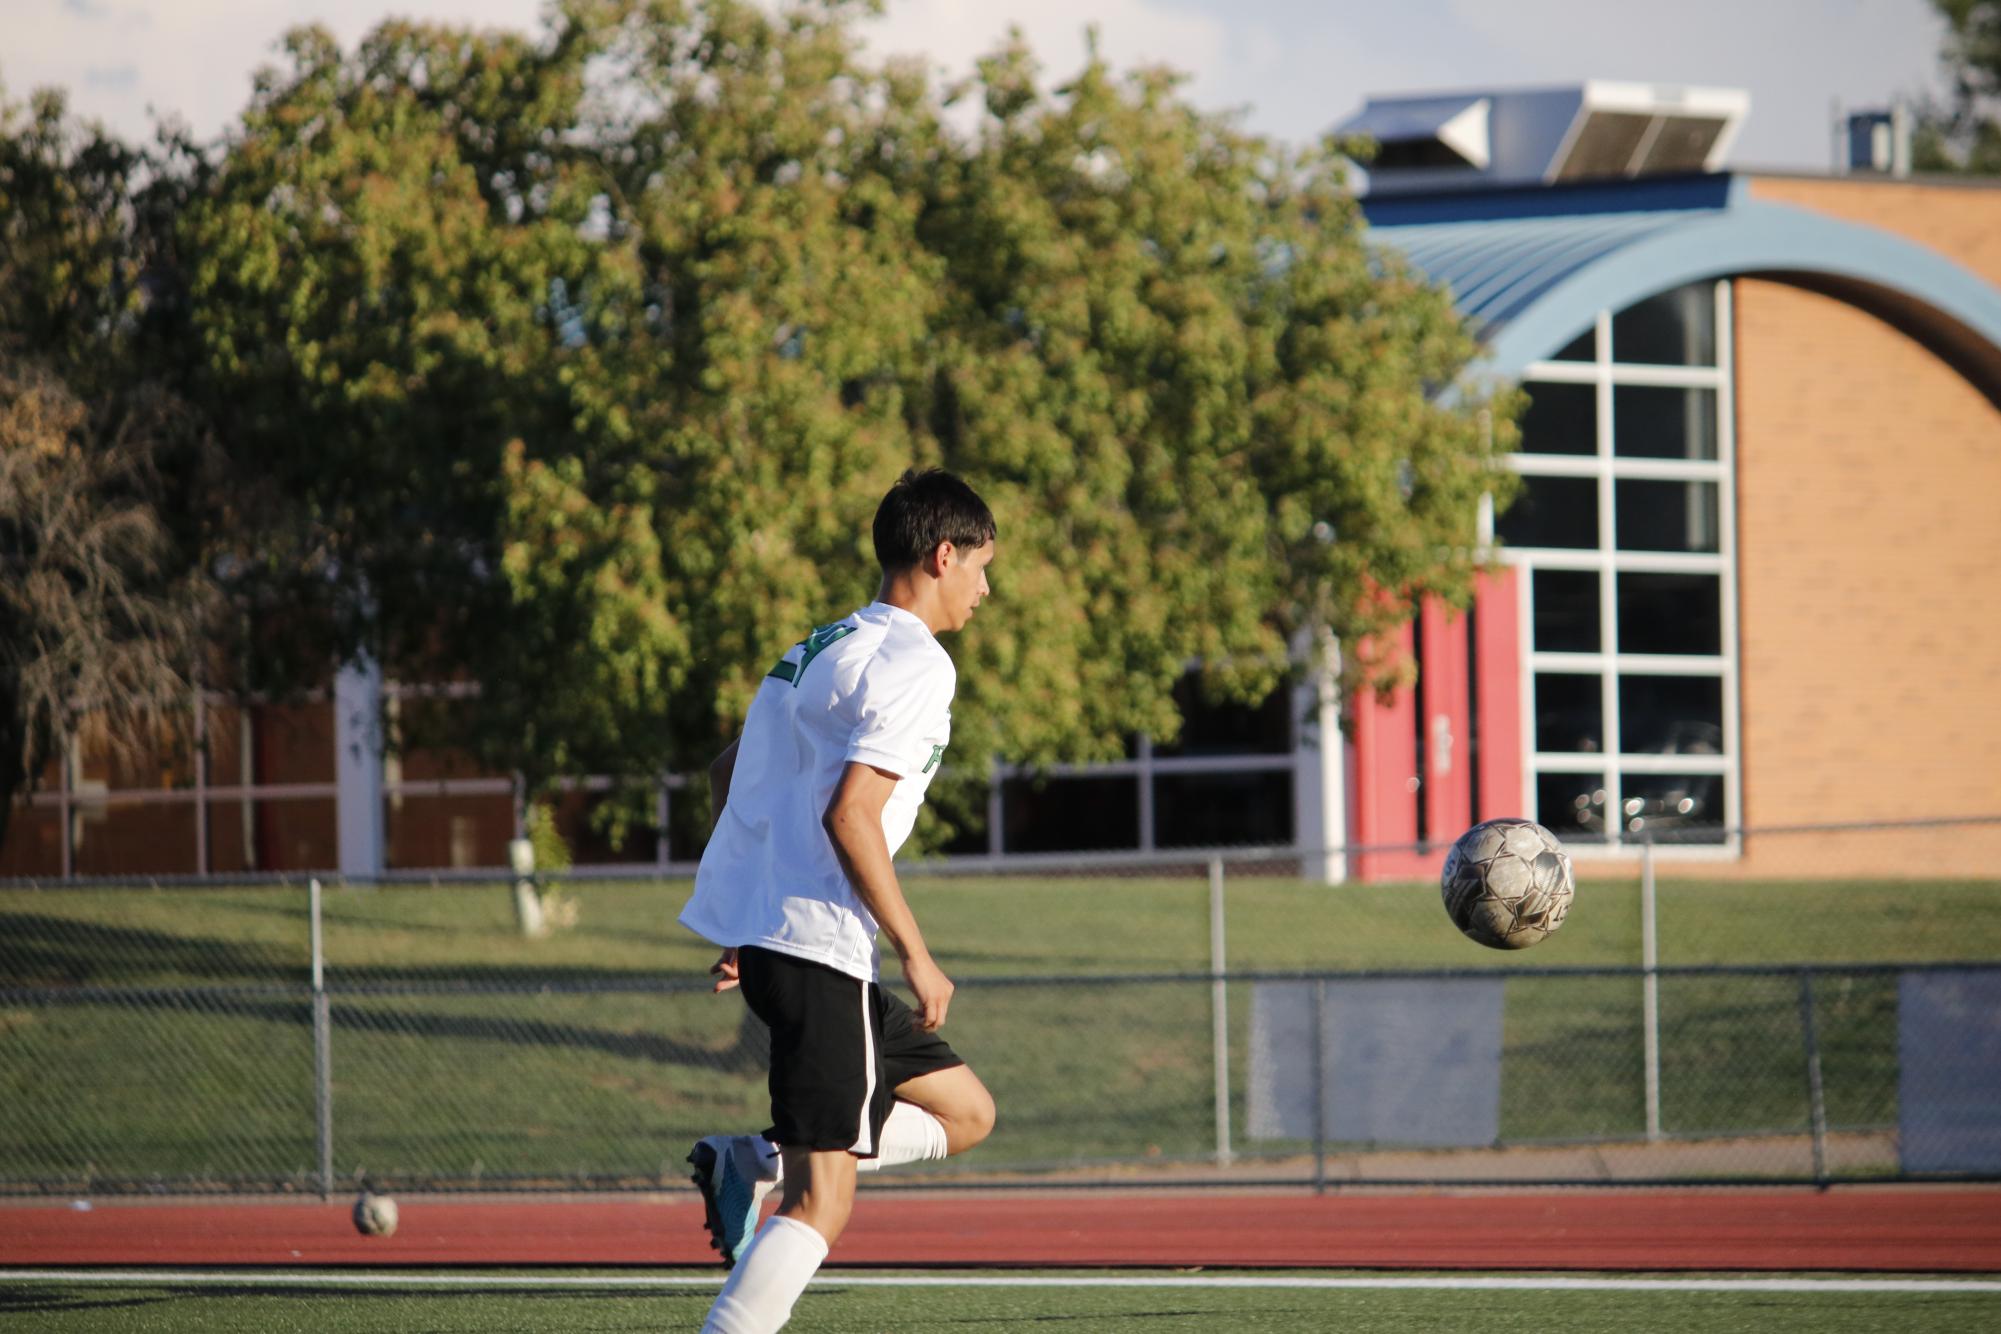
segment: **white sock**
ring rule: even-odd
[[[794,1305],[829,1252],[828,1243],[812,1226],[790,1217],[774,1216],[762,1226],[723,1286],[702,1327],[702,1334],[772,1334],[788,1321]]]
[[[944,1126],[936,1117],[912,1103],[899,1100],[893,1106],[883,1128],[877,1157],[857,1160],[857,1171],[871,1172],[912,1162],[943,1159],[948,1156],[948,1139]],[[783,1180],[782,1158],[776,1146],[758,1136],[757,1143],[760,1148],[761,1182],[777,1183]],[[769,1148],[769,1157],[762,1152]]]
[[[948,1156],[946,1131],[942,1123],[930,1113],[912,1103],[898,1100],[894,1104],[881,1133],[878,1154],[875,1158],[857,1160],[858,1171],[872,1171],[918,1161],[941,1160]]]

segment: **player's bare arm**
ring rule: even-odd
[[[726,803],[740,739],[731,742],[711,763],[709,770],[711,789],[711,833],[720,818]],[[740,981],[736,948],[725,948],[708,971],[716,980],[712,986],[712,992],[718,994],[738,986]]]
[[[823,823],[847,878],[898,952],[906,979],[918,1003],[916,1009],[921,1028],[935,1032],[944,1022],[954,986],[929,955],[916,921],[901,890],[883,830],[882,812],[899,778],[895,775],[859,762],[849,762],[823,816]]]

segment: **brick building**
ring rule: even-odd
[[[1355,122],[1385,140],[1367,208],[1377,242],[1405,254],[1481,324],[1493,374],[1519,380],[1532,398],[1515,462],[1526,492],[1498,523],[1506,571],[1482,595],[1466,628],[1426,617],[1414,639],[1425,666],[1417,689],[1358,720],[1348,841],[1370,845],[1449,836],[1475,817],[1527,811],[1566,837],[1603,841],[1609,853],[1649,836],[1674,839],[1673,855],[1757,874],[1819,871],[1990,874],[2001,843],[1996,827],[1876,845],[1874,866],[1834,840],[1740,840],[1732,829],[2001,814],[2001,631],[1977,591],[2001,564],[2001,188],[1864,171],[1826,177],[1712,171],[1746,106],[1740,93],[1593,83],[1578,89],[1373,102]]]

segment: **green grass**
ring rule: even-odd
[[[675,923],[687,884],[575,882],[564,890],[580,907],[577,924],[542,941],[523,940],[515,930],[507,892],[499,886],[327,890],[324,948],[333,980],[353,982],[412,977],[700,977],[714,952]],[[0,984],[208,985],[299,979],[310,962],[305,892],[249,888],[0,890]],[[2001,958],[2001,882],[1721,882],[1667,880],[1659,885],[1660,960],[1665,965],[1989,961]],[[1083,878],[929,878],[912,871],[905,887],[934,951],[957,977],[1206,971],[1210,957],[1207,881],[1114,876]],[[1467,942],[1446,924],[1435,888],[1427,885],[1323,886],[1265,877],[1236,877],[1227,883],[1225,936],[1232,970],[1629,965],[1639,962],[1639,897],[1631,881],[1586,882],[1563,931],[1530,952],[1495,952]]]
[[[577,924],[539,942],[521,939],[500,886],[327,890],[324,941],[332,987],[335,1171],[387,1181],[611,1177],[634,1183],[678,1183],[688,1139],[763,1119],[762,1056],[739,1003],[699,989],[714,951],[675,924],[686,883],[574,883]],[[306,1182],[316,1169],[305,892],[251,888],[0,890],[0,986],[42,989],[0,998],[0,1179]],[[963,986],[947,1033],[998,1094],[1002,1129],[964,1170],[1200,1159],[1215,1147],[1207,981],[997,986],[999,979],[1206,973],[1210,957],[1207,880],[1121,877],[976,879],[910,876],[908,892],[940,961]],[[1638,962],[1639,896],[1632,882],[1587,882],[1563,932],[1530,952],[1485,951],[1451,931],[1430,886],[1323,886],[1238,876],[1227,886],[1227,962],[1235,972],[1470,967],[1507,977],[1501,1129],[1504,1142],[1627,1139],[1642,1133],[1640,993],[1635,979],[1520,976],[1546,966],[1628,966]],[[1716,883],[1665,880],[1658,891],[1664,964],[2001,960],[2001,882]],[[1670,1134],[1800,1133],[1809,1118],[1795,978],[1666,976],[1661,982],[1663,1111]],[[1837,1129],[1879,1128],[1896,1120],[1896,977],[1825,976],[1815,996],[1829,1118]],[[1253,987],[1229,988],[1232,1051],[1246,1052]],[[1232,1063],[1233,1119],[1244,1124],[1248,1071],[1240,1054]],[[1306,1144],[1238,1142],[1240,1152],[1297,1155]]]
[[[1149,1287],[1106,1289],[1021,1287],[851,1288],[828,1286],[807,1291],[787,1328],[806,1334],[877,1334],[881,1331],[975,1330],[988,1334],[1047,1329],[1052,1323],[1088,1330],[1192,1330],[1205,1334],[1334,1328],[1359,1334],[1445,1328],[1477,1334],[1575,1334],[1613,1329],[1625,1334],[1756,1329],[1763,1334],[1953,1334],[1993,1329],[2001,1319],[2001,1293],[1973,1291],[1962,1293],[1352,1290]],[[215,1287],[160,1278],[107,1284],[14,1280],[0,1274],[0,1328],[178,1334],[182,1331],[309,1331],[313,1334],[516,1331],[610,1331],[696,1328],[713,1291],[521,1290],[468,1291],[411,1287],[359,1292],[334,1285]]]

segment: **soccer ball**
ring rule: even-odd
[[[357,1231],[364,1235],[388,1237],[395,1233],[398,1223],[398,1206],[393,1198],[364,1191],[358,1197],[353,1207],[352,1218]]]
[[[1507,818],[1485,821],[1462,834],[1453,845],[1442,868],[1441,885],[1444,906],[1453,923],[1474,942],[1497,949],[1523,949],[1544,939],[1561,927],[1573,899],[1575,885],[1572,864],[1557,838],[1541,825],[1525,819]]]

